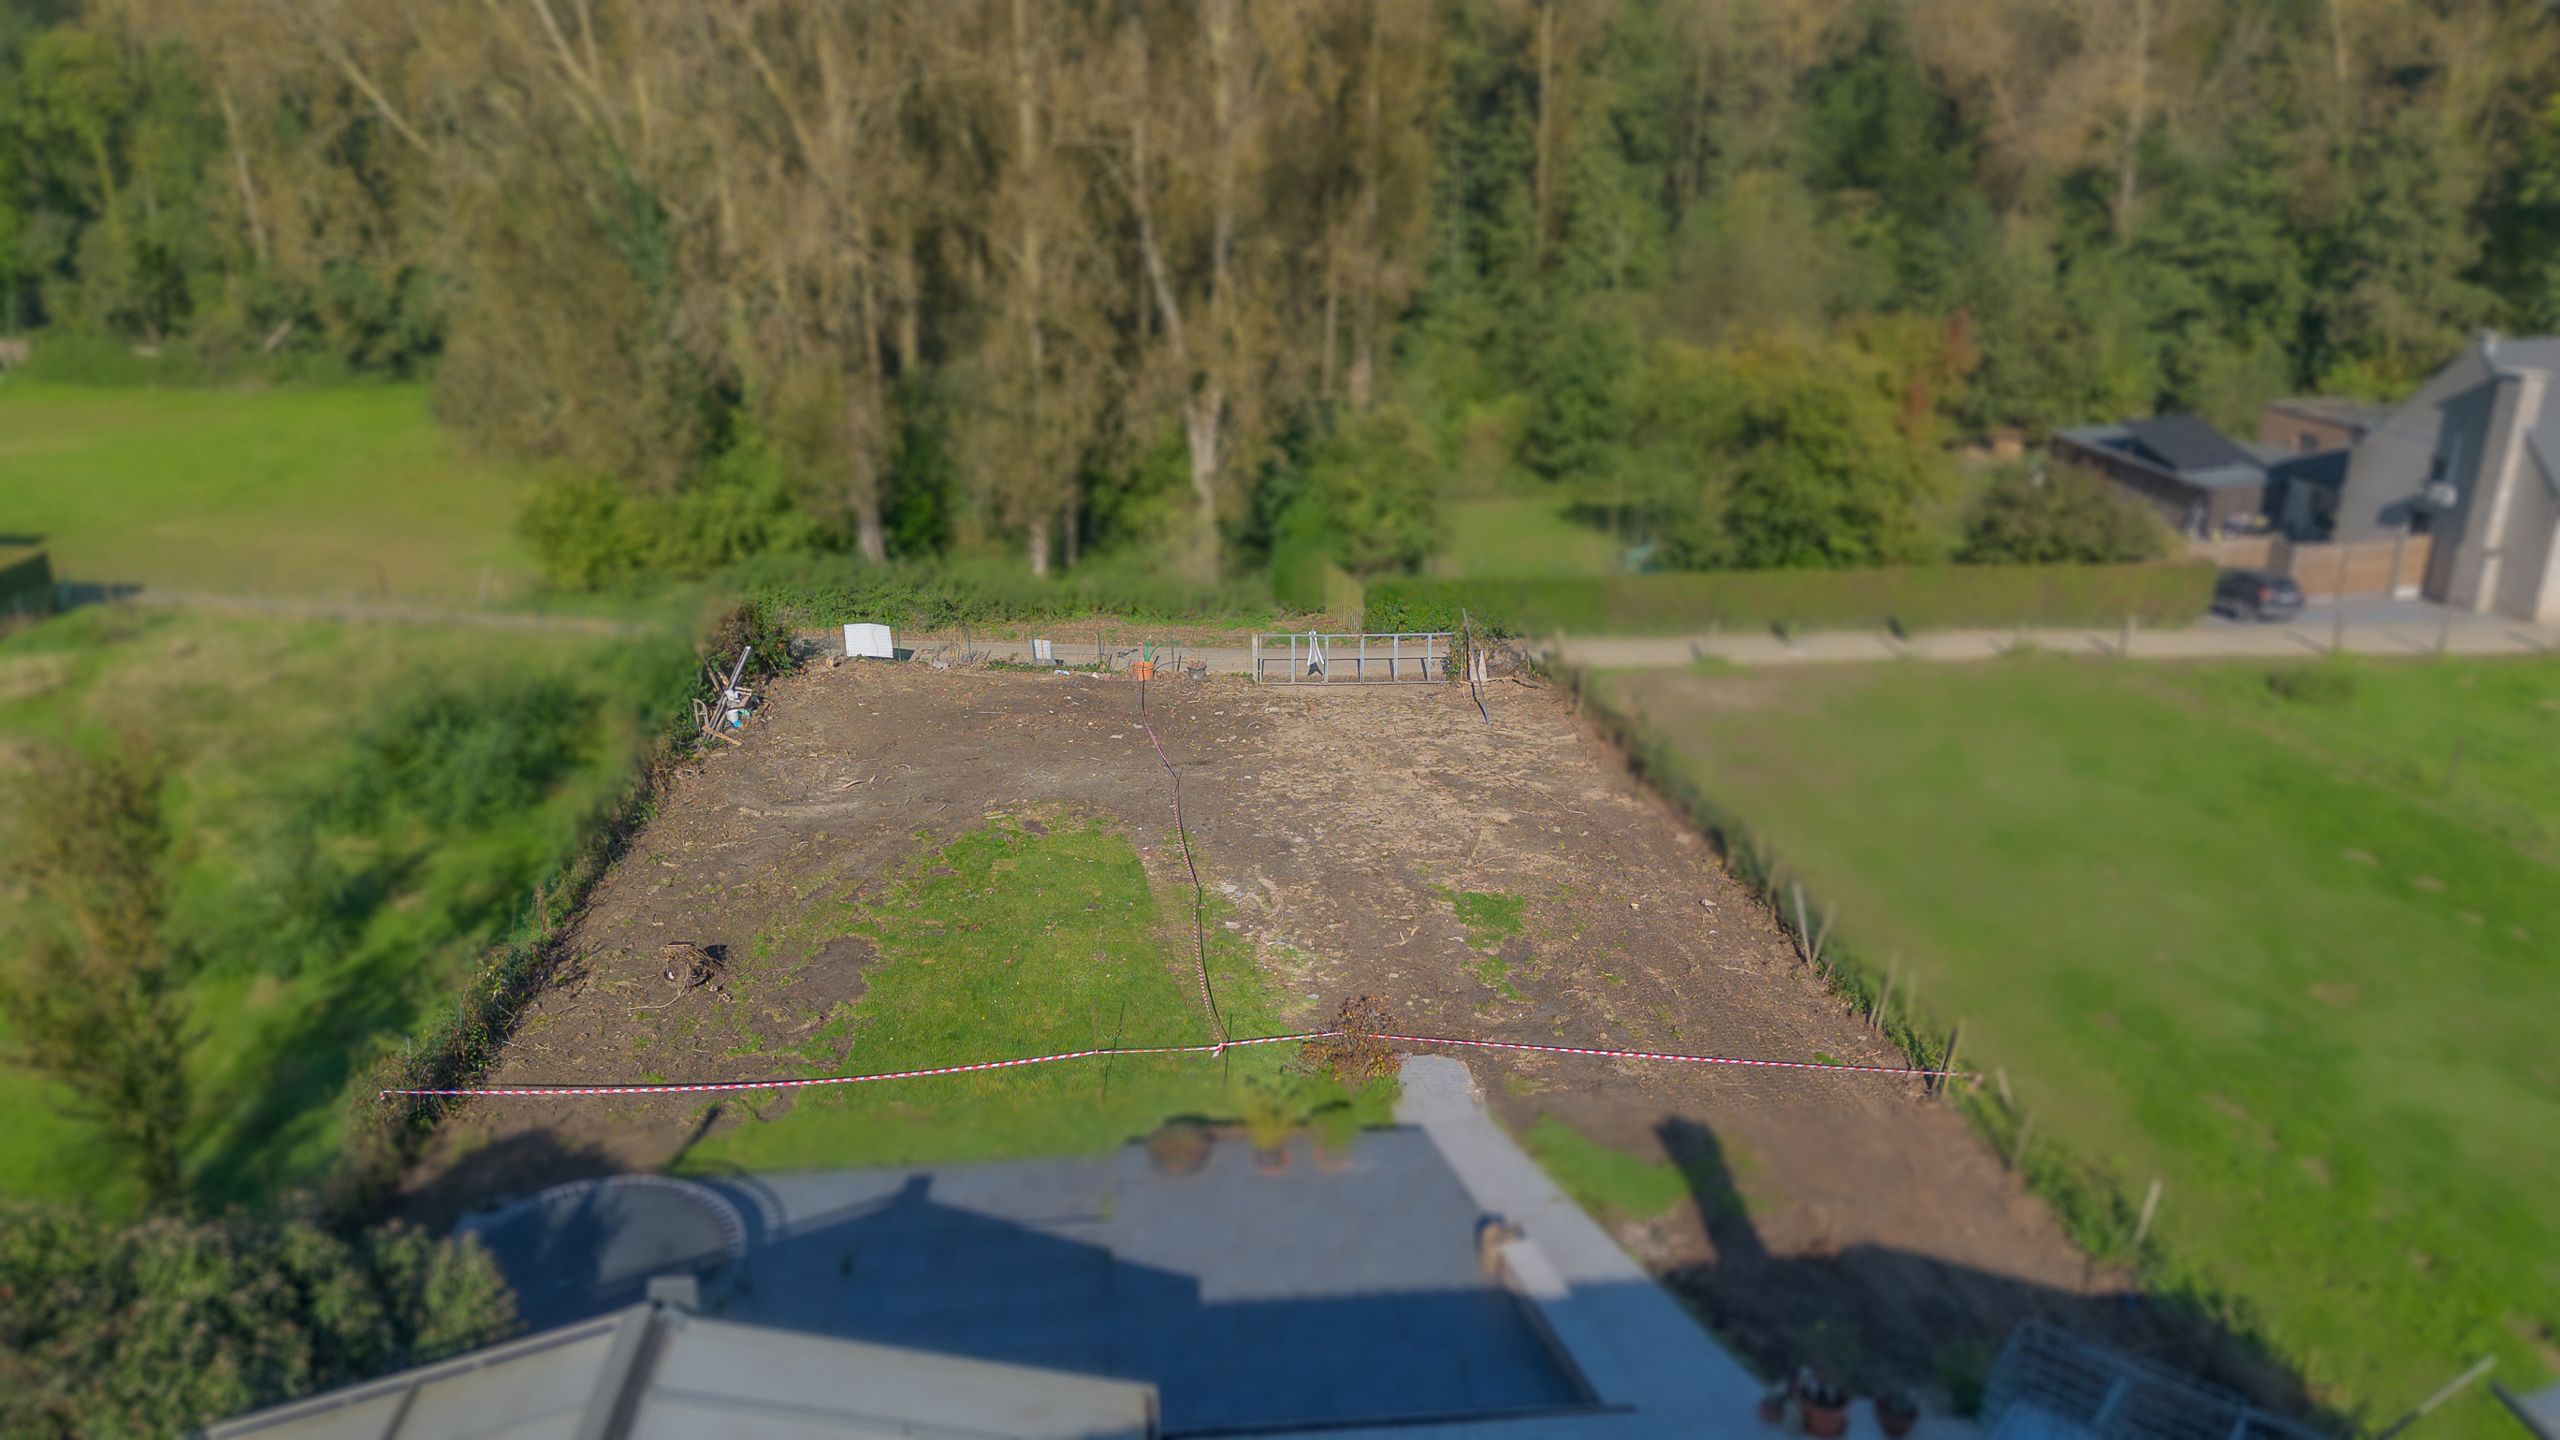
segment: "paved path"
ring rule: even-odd
[[[1403,1068],[1398,1120],[1426,1131],[1477,1206],[1520,1226],[1523,1238],[1506,1248],[1505,1258],[1517,1283],[1606,1409],[1591,1413],[1377,1431],[1339,1431],[1336,1440],[1496,1440],[1513,1434],[1581,1440],[1672,1440],[1673,1436],[1756,1440],[1771,1433],[1754,1412],[1762,1386],[1589,1217],[1562,1192],[1486,1113],[1466,1066],[1451,1057],[1409,1057]],[[1912,1433],[1921,1440],[1978,1440],[1979,1428],[1959,1419],[1932,1416]],[[1861,1400],[1852,1409],[1849,1440],[1881,1440],[1871,1406]]]
[[[1684,666],[1709,657],[1744,666],[1867,663],[1896,659],[1957,662],[1990,660],[2022,646],[2055,653],[2165,659],[2301,658],[2327,653],[2334,645],[2353,654],[2404,656],[2444,653],[2471,656],[2548,654],[2560,647],[2560,632],[2497,617],[2463,615],[2402,623],[2334,619],[2309,612],[2291,624],[2213,624],[2174,630],[2134,630],[2129,637],[2122,629],[1933,630],[1901,638],[1879,631],[1806,632],[1784,640],[1769,632],[1657,637],[1568,637],[1551,650],[1568,663],[1597,668],[1656,668]]]
[[[2538,627],[2501,617],[2453,611],[2418,600],[2347,601],[2341,613],[2324,603],[2307,606],[2300,618],[2285,624],[2248,624],[2213,618],[2190,628],[2132,630],[2129,654],[2135,658],[2200,660],[2301,658],[2327,653],[2334,645],[2349,653],[2385,656],[2429,655],[2510,656],[2560,652],[2560,628]],[[1667,636],[1574,636],[1535,647],[1547,657],[1594,668],[1672,668],[1711,658],[1746,666],[1869,663],[1898,659],[1972,663],[1994,659],[2020,646],[2047,652],[2114,657],[2127,653],[2127,631],[2112,627],[1946,630],[1899,637],[1873,630],[1807,632],[1784,640],[1766,630]],[[1169,653],[1178,661],[1205,661],[1215,674],[1249,674],[1252,654],[1248,647],[1177,647]],[[980,658],[1030,664],[1030,641],[975,638],[972,652]],[[1094,643],[1058,640],[1053,653],[1062,665],[1090,666],[1098,655]],[[958,657],[958,635],[929,635],[914,641],[921,655]],[[1113,670],[1123,670],[1140,653],[1135,645],[1114,643],[1107,652]],[[1272,663],[1266,673],[1276,681],[1287,666]]]

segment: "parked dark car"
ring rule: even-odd
[[[2218,577],[2211,610],[2237,619],[2271,622],[2289,620],[2299,613],[2305,601],[2301,590],[2291,576],[2251,569],[2226,570]]]

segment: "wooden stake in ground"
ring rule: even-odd
[[[1964,1028],[1964,1021],[1959,1019],[1951,1033],[1943,1063],[1939,1068],[1948,1073],[1940,1077],[1938,1083],[1942,1089],[1954,1076],[1953,1072],[1957,1069],[1957,1060]]]
[[[1795,913],[1795,937],[1801,954],[1808,960],[1813,958],[1811,948],[1811,933],[1807,925],[1805,899],[1801,882],[1792,882],[1791,886]]]
[[[1874,1026],[1880,1033],[1890,1021],[1890,1003],[1898,978],[1901,961],[1901,955],[1896,950],[1891,957],[1887,979],[1872,1014]]]
[[[2014,1171],[2021,1170],[2032,1132],[2035,1118],[2034,1112],[2030,1110],[2023,1119],[2014,1140],[2010,1157],[2010,1168]]]
[[[2378,1433],[2374,1440],[2390,1440],[2477,1380],[2495,1365],[2496,1356],[2485,1356],[2429,1397],[2413,1410]]]
[[[2150,1182],[2146,1197],[2139,1214],[2137,1226],[2132,1239],[2132,1248],[2138,1251],[2146,1239],[2162,1193],[2162,1181],[2156,1177]]]

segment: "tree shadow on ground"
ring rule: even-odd
[[[1677,1116],[1657,1126],[1657,1137],[1685,1176],[1714,1258],[1667,1271],[1662,1280],[1762,1375],[1784,1375],[1807,1363],[1829,1370],[1858,1390],[1942,1386],[1959,1407],[1970,1409],[1999,1345],[2020,1322],[2036,1319],[2238,1393],[2259,1407],[2336,1432],[2348,1421],[2313,1402],[2302,1380],[2253,1337],[2228,1329],[2189,1298],[2128,1291],[2073,1292],[1889,1247],[1854,1245],[1825,1254],[1779,1255],[1768,1250],[1734,1184],[1723,1148],[1709,1126]]]
[[[545,1129],[510,1133],[472,1151],[440,1169],[431,1179],[401,1196],[393,1210],[397,1217],[437,1234],[447,1233],[468,1212],[483,1210],[562,1184],[620,1173],[623,1167],[604,1150]]]

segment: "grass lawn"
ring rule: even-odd
[[[690,650],[678,641],[228,619],[94,606],[0,640],[0,781],[39,780],[51,746],[96,746],[125,731],[143,732],[170,764],[171,925],[196,975],[189,987],[197,1110],[186,1162],[195,1197],[208,1206],[259,1199],[320,1177],[337,1155],[346,1086],[377,1055],[419,1026],[517,920],[530,889],[584,841],[599,810],[623,792],[658,715],[689,676]],[[116,1212],[134,1203],[118,1164],[50,1082],[0,1065],[0,1194],[75,1199]],[[24,916],[0,915],[0,944]],[[446,717],[442,731],[419,723],[422,712]]]
[[[865,935],[879,950],[864,995],[829,1019],[804,1046],[774,1056],[782,1072],[806,1076],[896,1070],[1093,1047],[1204,1044],[1214,1037],[1197,1001],[1185,889],[1159,895],[1127,837],[1093,822],[1062,821],[1040,832],[1000,820],[916,861],[903,881],[873,907],[830,902],[758,946],[788,962],[843,934]],[[787,1114],[713,1135],[686,1155],[687,1168],[714,1170],[958,1161],[1103,1150],[1181,1116],[1233,1119],[1269,1103],[1302,1118],[1327,1105],[1353,1104],[1364,1121],[1384,1121],[1390,1097],[1382,1086],[1349,1098],[1336,1087],[1280,1076],[1297,1047],[1264,1046],[1213,1056],[1123,1058],[797,1093]],[[1211,924],[1210,976],[1232,1035],[1275,1034],[1279,1018],[1246,944]]]
[[[1444,510],[1451,541],[1443,559],[1458,577],[1525,577],[1606,575],[1618,572],[1619,545],[1607,532],[1569,517],[1569,499],[1537,497],[1472,500],[1449,504]]]
[[[2123,1195],[2165,1182],[2149,1273],[2156,1284],[2224,1298],[2226,1320],[2266,1339],[2332,1407],[2374,1425],[2391,1419],[2483,1353],[2518,1391],[2560,1372],[2560,1005],[2560,876],[2547,843],[2560,806],[2560,664],[2536,661],[2379,663],[2279,699],[2264,667],[2168,668],[2036,659],[1973,667],[1904,665],[1726,675],[1659,673],[1605,677],[1603,703],[1636,717],[1667,779],[1756,834],[1839,911],[1841,935],[1871,960],[1899,950],[1934,1021],[1964,1019],[1968,1060],[2005,1069],[2038,1131],[2109,1172]],[[2439,1435],[2503,1435],[2511,1421],[2477,1388],[2425,1423]],[[2121,1212],[2068,1215],[2087,1241],[2121,1246]],[[2453,785],[2441,784],[2455,735],[2466,741]]]
[[[98,388],[35,383],[21,378],[0,381],[0,533],[43,536],[58,577],[80,583],[138,583],[161,589],[280,595],[378,594],[416,602],[467,603],[525,588],[533,568],[512,527],[531,475],[524,467],[465,457],[431,418],[421,385],[279,390]]]

